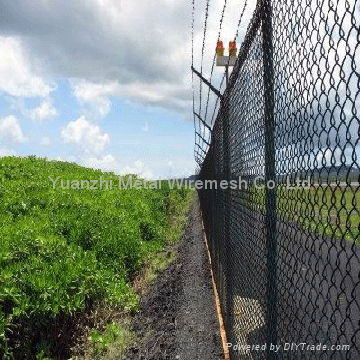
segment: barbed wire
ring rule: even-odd
[[[208,116],[210,97],[210,88],[208,89],[206,103],[205,113],[204,118],[201,118],[202,114],[202,103],[203,81],[200,80],[199,95],[199,113],[200,118],[196,118],[194,114],[195,142],[194,155],[197,162],[200,164],[203,160],[209,146],[211,139],[211,131],[208,131],[204,123],[209,124],[210,130],[213,125],[215,116],[219,103],[219,97],[216,98],[215,104],[210,121],[208,121]],[[204,58],[206,42],[206,35],[208,28],[208,24],[210,0],[207,0],[205,9],[205,13],[203,35],[202,48],[201,53],[200,74],[203,75]],[[192,69],[194,66],[194,57],[195,15],[195,0],[192,0]],[[234,38],[235,42],[238,38],[240,29],[246,9],[249,1],[245,0],[244,4],[240,11],[240,14]],[[223,27],[226,8],[229,0],[225,0],[222,9],[220,16],[217,41],[221,40],[220,39]],[[211,82],[213,77],[216,59],[216,54],[214,53],[213,59],[211,65],[209,84]],[[195,97],[194,74],[192,72],[193,107],[193,113],[195,110]],[[221,80],[219,89],[222,89],[226,75],[225,71]],[[196,149],[201,148],[201,153]]]
[[[192,14],[191,33],[191,64],[193,68],[194,62],[194,31],[195,11],[195,0],[192,0]],[[196,142],[196,131],[197,131],[195,115],[195,97],[194,78],[194,74],[192,71],[192,99],[193,117],[193,121],[195,132],[195,144]],[[197,158],[195,146],[194,149],[194,156],[196,159],[196,156]]]
[[[209,13],[209,8],[210,0],[207,0],[206,4],[205,15],[204,25],[203,40],[202,46],[201,59],[200,70],[201,76],[203,73],[203,62],[205,49],[205,45],[207,28],[207,24]],[[199,113],[201,117],[202,98],[202,80],[200,83],[200,88],[199,93],[200,91],[200,96]]]
[[[218,34],[217,41],[219,41],[221,36],[223,22],[226,8],[227,4],[227,0],[225,0],[224,3],[220,19],[219,28]],[[210,77],[209,81],[211,82],[215,65],[216,57],[216,53],[214,53],[211,70]],[[208,107],[210,96],[210,89],[209,87],[207,97],[207,101],[205,115],[204,119],[206,123],[207,118],[208,108]]]

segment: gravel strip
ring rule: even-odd
[[[136,334],[138,339],[137,345],[131,348],[128,353],[126,359],[160,360],[164,359],[185,360],[216,360],[223,359],[218,321],[216,316],[215,303],[211,281],[210,272],[203,236],[200,211],[197,196],[191,208],[185,233],[178,247],[178,253],[176,259],[167,270],[160,273],[156,281],[148,293],[141,301],[141,310],[136,317],[133,326],[133,330]]]

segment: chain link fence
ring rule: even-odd
[[[360,241],[359,237],[360,203],[359,179],[360,153],[359,135],[360,131],[360,0],[263,0],[258,3],[225,92],[222,96],[219,110],[200,167],[199,178],[204,181],[216,179],[217,185],[199,190],[202,213],[224,317],[232,359],[360,359]],[[234,181],[233,185],[224,190],[219,187],[221,180]]]

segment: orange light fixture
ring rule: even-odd
[[[229,56],[231,57],[235,57],[237,56],[237,52],[236,41],[230,41],[229,44]]]
[[[225,48],[224,49],[223,43],[220,39],[217,43],[216,51],[216,55],[219,56],[224,56],[224,52]]]

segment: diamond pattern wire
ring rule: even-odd
[[[230,348],[232,359],[360,359],[360,203],[359,179],[360,171],[360,0],[259,0],[227,87],[224,93],[211,134],[211,142],[200,163],[199,178],[203,180],[245,180],[249,186],[238,189],[209,189],[199,190],[202,212],[229,342],[238,346]],[[300,348],[291,351],[284,348],[285,343],[313,345],[321,344],[329,347],[325,351]],[[255,186],[257,177],[276,182],[275,188]],[[267,344],[266,349],[249,349],[244,346]],[[270,342],[281,346],[278,352],[270,351]],[[334,346],[349,345],[350,349],[337,350]],[[298,179],[305,181],[300,185],[295,183]]]

